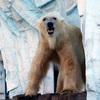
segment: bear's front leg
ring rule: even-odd
[[[52,51],[48,48],[47,49],[47,45],[39,44],[37,50],[36,54],[32,62],[32,63],[29,75],[29,79],[25,92],[26,95],[36,95],[39,90],[39,86],[42,80],[46,74],[48,69],[49,56],[50,56]]]
[[[61,94],[75,92],[79,92],[80,88],[81,90],[82,82],[81,73],[79,65],[75,54],[73,53],[75,53],[73,49],[70,45],[71,44],[65,44],[67,45],[63,45],[63,47],[62,47],[58,50],[57,51],[58,54],[60,59],[61,65],[60,71],[63,79],[63,89],[61,93]]]

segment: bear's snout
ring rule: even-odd
[[[48,21],[47,24],[47,31],[49,35],[52,35],[54,32],[54,23],[50,21]]]
[[[48,22],[47,24],[48,28],[53,28],[53,22]]]

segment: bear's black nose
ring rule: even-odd
[[[48,28],[52,28],[53,27],[53,23],[52,22],[48,22],[47,24]]]

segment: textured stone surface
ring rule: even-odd
[[[81,18],[81,26],[83,38],[83,42],[85,51],[86,61],[86,74],[87,82],[86,80],[87,84],[87,100],[100,100],[100,54],[99,56],[100,52],[100,1],[98,0],[81,0],[81,1],[79,0],[79,5],[78,9],[79,7],[79,11],[83,16]]]
[[[3,78],[2,81],[0,77],[0,85],[1,83],[0,88],[0,93],[3,93],[4,95],[5,91],[5,86],[4,82],[5,82]]]

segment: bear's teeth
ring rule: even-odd
[[[53,30],[48,30],[48,32],[53,32]]]

